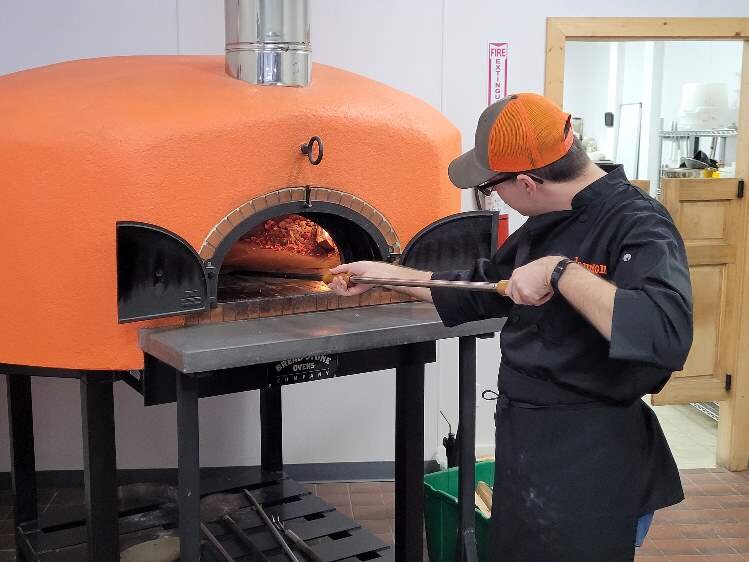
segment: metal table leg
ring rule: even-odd
[[[478,558],[475,531],[475,517],[474,513],[475,499],[475,437],[476,383],[476,337],[459,337],[459,423],[460,433],[458,462],[459,470],[459,488],[458,507],[459,513],[457,551],[455,560],[459,562],[477,562]]]
[[[16,532],[19,525],[37,520],[37,494],[35,464],[31,378],[26,376],[6,376],[11,454],[12,486],[15,499],[15,526]],[[16,552],[17,560],[21,561],[26,560],[18,546]],[[21,541],[17,536],[15,544],[20,545]]]
[[[116,486],[116,455],[113,392],[113,377],[106,375],[84,375],[80,379],[83,436],[84,482],[87,516],[88,546],[88,558],[89,562],[114,561],[119,560],[118,504]]]
[[[281,386],[264,389],[260,390],[261,445],[261,461],[262,469],[266,471],[283,471],[282,436],[282,405]]]
[[[395,475],[395,562],[418,562],[423,560],[423,487],[424,465],[424,363],[396,367]]]
[[[199,389],[198,378],[176,371],[177,384],[178,477],[179,530],[181,550],[180,561],[185,562],[199,562],[201,545],[200,506],[199,420],[198,413]]]

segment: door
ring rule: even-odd
[[[122,323],[183,314],[207,310],[210,303],[207,286],[207,274],[202,260],[188,242],[172,232],[157,226],[138,222],[118,222],[116,226],[117,266],[118,321]]]
[[[663,178],[661,200],[673,217],[686,245],[693,290],[694,316],[694,338],[691,350],[683,370],[674,374],[671,380],[660,393],[652,397],[652,402],[657,405],[728,400],[731,374],[735,374],[739,312],[734,305],[738,300],[737,260],[743,213],[743,181],[735,179],[667,179]]]
[[[483,258],[490,259],[507,237],[507,217],[494,211],[483,210],[458,213],[438,220],[425,227],[411,239],[402,253],[398,263],[403,266],[430,271],[439,271],[470,268],[477,259]]]

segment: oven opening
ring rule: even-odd
[[[253,226],[237,240],[224,257],[218,279],[217,296],[219,302],[227,303],[320,294],[331,292],[319,278],[325,272],[342,263],[360,260],[382,260],[382,253],[376,241],[362,224],[364,219],[317,211],[303,211],[298,213],[281,214],[267,218]]]
[[[393,252],[401,249],[391,225],[381,215],[363,202],[354,199],[351,207],[330,201],[314,200],[310,204],[300,200],[261,205],[281,196],[269,195],[262,202],[253,204],[254,211],[239,222],[225,221],[233,227],[217,242],[212,254],[211,267],[218,269],[218,275],[208,277],[208,289],[216,296],[215,307],[189,318],[187,323],[212,323],[403,302],[409,298],[383,288],[375,288],[362,294],[346,297],[338,296],[321,281],[323,274],[339,264],[362,260],[380,261],[389,259]],[[343,198],[336,191],[317,188],[325,196]]]
[[[327,286],[315,277],[342,263],[342,254],[330,233],[322,226],[310,218],[297,214],[288,214],[267,219],[242,236],[231,248],[224,259],[219,278],[217,299],[221,302],[234,302],[254,299],[293,296],[328,291]]]

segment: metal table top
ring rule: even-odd
[[[464,336],[485,334],[500,331],[505,319],[494,319],[468,323],[452,328],[445,328],[433,305],[428,303],[400,303],[257,319],[177,328],[145,329],[140,330],[140,345],[144,352],[184,373],[195,373],[265,363],[318,354],[330,354],[380,348]]]

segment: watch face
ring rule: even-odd
[[[554,291],[558,291],[557,285],[560,278],[562,274],[570,263],[574,261],[568,258],[564,258],[557,264],[552,273],[550,277],[550,283]]]

